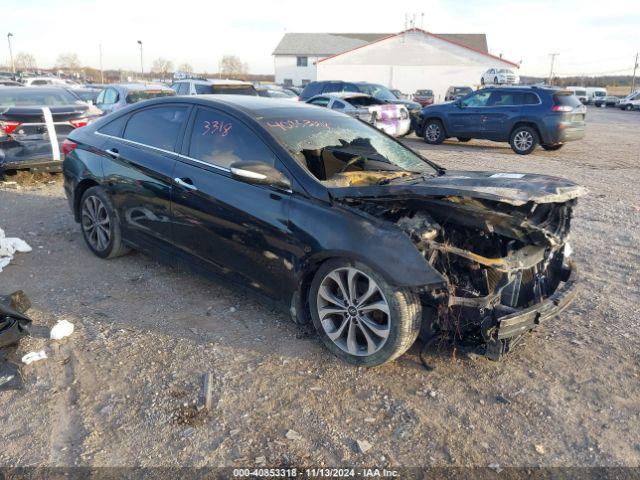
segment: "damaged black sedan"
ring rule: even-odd
[[[125,109],[69,135],[63,169],[67,198],[89,248],[101,258],[117,257],[133,247],[249,287],[284,304],[298,323],[312,322],[327,348],[350,363],[371,366],[394,360],[410,347],[421,331],[426,337],[448,332],[478,340],[490,358],[498,358],[539,323],[561,312],[575,296],[576,270],[569,257],[570,222],[576,199],[585,193],[583,188],[565,179],[530,174],[447,171],[382,132],[347,115],[302,104],[255,97],[211,96],[154,100]]]

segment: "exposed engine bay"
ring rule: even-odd
[[[570,293],[561,292],[561,286],[568,286],[571,274],[568,239],[572,214],[578,196],[585,192],[577,191],[556,202],[507,202],[453,195],[406,198],[351,198],[347,200],[350,205],[376,217],[390,221],[408,235],[427,262],[443,276],[445,286],[441,288],[425,288],[421,293],[423,308],[423,336],[447,335],[485,345],[485,355],[492,359],[498,359],[517,343],[524,333],[530,330],[547,315],[554,316],[571,301],[576,292],[572,287]]]

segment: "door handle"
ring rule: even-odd
[[[110,149],[106,150],[106,153],[113,158],[116,159],[120,157],[120,155],[117,149],[113,148],[114,149]]]
[[[187,178],[182,178],[176,177],[178,178],[174,178],[175,183],[186,189],[194,191],[198,190],[196,186],[194,185],[193,184],[191,179]]]

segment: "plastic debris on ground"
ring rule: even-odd
[[[26,354],[22,357],[22,362],[27,365],[40,360],[48,358],[47,353],[43,350],[39,350],[41,351],[34,352],[30,352]]]
[[[52,328],[50,332],[50,338],[54,340],[59,340],[71,335],[74,330],[74,324],[68,321],[63,319],[58,321]]]
[[[10,295],[4,296],[0,296],[0,347],[9,346],[15,344],[24,336],[29,334],[27,328],[32,320],[23,313],[32,306],[26,295],[21,291],[17,291]]]
[[[0,272],[10,263],[13,257],[16,252],[23,253],[32,251],[32,248],[23,240],[19,238],[9,238],[5,236],[4,230],[0,227]]]

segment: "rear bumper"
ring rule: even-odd
[[[578,277],[576,265],[571,261],[567,261],[567,266],[563,272],[564,282],[552,295],[542,302],[531,307],[497,318],[497,324],[496,335],[498,340],[509,339],[520,335],[534,328],[545,321],[559,314],[570,305],[577,295]]]
[[[0,162],[0,174],[2,171],[17,170],[28,170],[32,172],[62,172],[62,160],[58,161],[49,159],[35,158],[33,159],[27,159],[16,162]]]
[[[38,140],[18,141],[11,139],[0,142],[0,171],[5,170],[53,171],[57,172],[61,171],[64,155],[60,153],[61,160],[57,161],[53,159],[52,149],[50,141],[46,139]],[[58,136],[58,142],[61,146],[66,137],[62,136]]]

